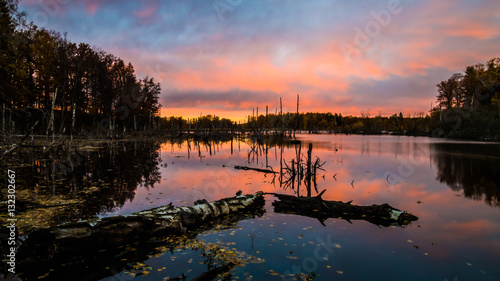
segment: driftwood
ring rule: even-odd
[[[77,280],[97,280],[118,272],[131,260],[136,260],[147,256],[159,245],[165,245],[165,237],[172,235],[180,236],[190,239],[195,238],[199,230],[209,229],[216,224],[230,225],[240,220],[252,218],[263,215],[264,200],[262,191],[249,195],[241,195],[208,203],[204,200],[198,200],[193,207],[175,207],[168,205],[123,216],[104,218],[97,221],[87,221],[62,225],[32,232],[20,246],[17,256],[19,262],[17,268],[18,272],[23,272],[20,276],[23,280],[36,280],[40,275],[49,274],[48,270],[59,264],[64,264],[63,268],[49,273],[51,278],[58,274],[66,281],[78,276]],[[134,251],[126,250],[129,245],[133,245]]]
[[[243,170],[251,170],[264,173],[271,173],[275,174],[278,173],[274,171],[269,169],[254,168],[245,166],[236,166],[238,165],[234,166],[234,169]]]
[[[326,190],[323,191],[315,197],[300,197],[273,193],[279,200],[272,203],[275,213],[281,213],[292,214],[316,218],[324,225],[324,221],[329,218],[340,218],[348,221],[355,220],[364,220],[380,226],[386,226],[395,225],[404,226],[418,219],[416,216],[410,214],[392,207],[388,204],[365,206],[352,205],[351,201],[346,203],[339,201],[324,201],[321,197]]]

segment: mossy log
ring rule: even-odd
[[[352,205],[351,202],[346,203],[339,201],[324,201],[321,196],[325,191],[324,189],[317,197],[301,197],[271,193],[280,200],[272,203],[275,213],[281,213],[292,214],[316,218],[322,223],[329,218],[340,218],[351,222],[351,220],[363,220],[381,226],[386,226],[397,225],[402,226],[407,225],[418,219],[416,216],[397,209],[387,204],[378,205],[374,204],[369,206],[362,206]]]

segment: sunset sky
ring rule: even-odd
[[[359,116],[361,111],[385,115],[397,113],[412,114],[428,111],[436,95],[436,84],[470,65],[500,56],[500,0],[442,0],[438,1],[422,0],[341,1],[325,0],[219,0],[139,1],[97,0],[82,1],[70,0],[20,0],[19,9],[28,12],[28,19],[39,26],[67,33],[68,39],[74,42],[85,42],[111,53],[134,65],[139,79],[149,74],[161,83],[162,115],[191,117],[209,114],[240,120],[252,113],[252,108],[259,107],[259,113],[263,113],[267,104],[273,113],[279,105],[279,97],[283,98],[284,111],[295,111],[297,93],[301,98],[300,112],[328,112]]]

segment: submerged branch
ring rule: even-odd
[[[250,170],[265,173],[271,173],[275,174],[278,173],[274,171],[269,169],[254,168],[245,166],[234,166],[234,169],[241,170]]]

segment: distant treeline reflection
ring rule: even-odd
[[[431,145],[431,158],[438,170],[437,176],[437,180],[448,185],[452,190],[457,191],[463,190],[465,197],[477,200],[482,200],[489,205],[496,207],[500,207],[500,166],[498,165],[500,158],[500,147],[496,144],[458,143],[435,143]]]

